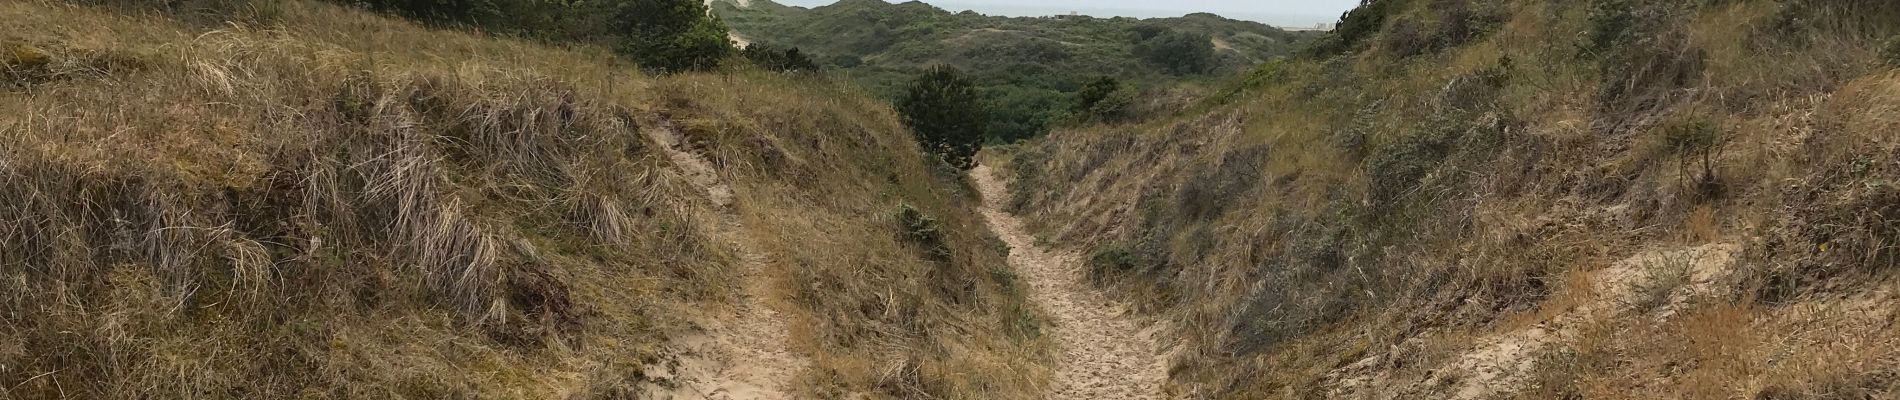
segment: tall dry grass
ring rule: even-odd
[[[878,368],[813,370],[806,375],[809,396],[846,391],[901,397],[990,398],[1028,392],[1041,359],[1036,341],[993,329],[953,330],[954,322],[995,320],[1022,297],[986,283],[979,292],[930,290],[1002,263],[1001,249],[983,239],[953,181],[935,180],[885,105],[831,86],[746,72],[661,78],[640,75],[602,49],[572,48],[418,26],[324,3],[287,0],[239,10],[214,4],[186,11],[133,4],[77,4],[41,0],[0,3],[0,60],[5,72],[0,107],[0,212],[0,398],[639,398],[654,366],[673,356],[667,338],[693,331],[702,311],[732,300],[738,259],[711,227],[719,223],[711,205],[639,131],[669,118],[696,127],[689,134],[743,192],[755,235],[780,243],[779,277],[788,289],[819,284],[802,278],[826,271],[865,297],[884,273],[912,285],[904,293],[903,332],[793,323],[813,339],[796,350],[824,360],[847,358]],[[882,208],[910,202],[945,220],[956,262],[936,266],[910,254]],[[838,314],[827,300],[788,293],[803,323]],[[845,245],[887,258],[806,247],[801,239],[831,232]],[[835,316],[842,323],[872,324],[881,314]],[[709,136],[709,126],[745,127]],[[1031,371],[1000,379],[989,371]]]
[[[1018,203],[1049,235],[1099,253],[1106,284],[1172,322],[1185,349],[1174,361],[1172,392],[1192,398],[1443,397],[1471,384],[1440,376],[1487,342],[1535,326],[1569,324],[1568,311],[1599,295],[1574,290],[1617,261],[1643,253],[1714,243],[1740,244],[1746,256],[1722,269],[1721,279],[1652,286],[1656,303],[1679,301],[1695,286],[1695,301],[1666,313],[1625,307],[1574,332],[1566,327],[1559,344],[1540,348],[1537,379],[1504,381],[1505,391],[1535,398],[1803,398],[1892,394],[1892,331],[1806,310],[1847,307],[1890,294],[1892,181],[1895,177],[1889,90],[1897,75],[1876,54],[1900,23],[1888,6],[1852,0],[1677,2],[1387,1],[1388,22],[1340,56],[1270,63],[1198,111],[1129,124],[1065,129],[1004,155],[1018,180]],[[1804,334],[1794,321],[1828,321],[1843,347],[1867,356],[1805,367],[1777,360],[1839,353],[1820,345],[1779,344],[1759,338]],[[1891,318],[1895,308],[1861,307],[1872,318]]]

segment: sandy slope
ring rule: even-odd
[[[1077,254],[1041,248],[1023,228],[1020,220],[1001,209],[1008,196],[1004,184],[986,165],[971,171],[972,177],[985,200],[982,212],[998,236],[1010,246],[1009,262],[1032,287],[1030,297],[1052,316],[1054,324],[1052,331],[1064,351],[1047,399],[1098,399],[1111,400],[1160,398],[1160,386],[1165,378],[1165,365],[1157,354],[1155,341],[1144,333],[1141,324],[1084,282],[1081,263]]]
[[[704,322],[706,333],[678,339],[675,343],[682,354],[677,364],[665,371],[654,371],[656,376],[671,376],[672,387],[654,389],[649,395],[654,399],[705,399],[730,400],[790,398],[788,383],[797,371],[804,369],[808,361],[788,350],[784,318],[766,302],[770,297],[770,280],[764,272],[769,259],[744,233],[741,218],[731,209],[734,199],[732,189],[722,181],[710,162],[686,149],[677,130],[668,124],[645,130],[657,142],[662,145],[671,161],[683,170],[694,185],[705,190],[709,198],[721,207],[721,233],[739,253],[741,260],[742,298],[734,314]]]

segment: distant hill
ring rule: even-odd
[[[988,16],[969,11],[952,12],[917,1],[895,4],[877,0],[844,0],[830,5],[810,8],[782,5],[766,0],[753,0],[743,4],[719,0],[713,8],[739,36],[756,43],[796,47],[818,58],[819,62],[880,94],[893,95],[916,72],[935,64],[949,64],[967,71],[982,84],[995,114],[991,134],[1006,140],[1037,135],[1066,111],[1070,94],[1094,77],[1111,76],[1139,86],[1152,87],[1227,75],[1285,55],[1313,33],[1288,32],[1257,22],[1235,20],[1204,13],[1175,18],[1013,17]],[[1142,57],[1142,43],[1169,34],[1186,37],[1203,37],[1212,54],[1205,67],[1168,65],[1181,57]]]

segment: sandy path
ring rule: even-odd
[[[1161,398],[1159,388],[1165,377],[1165,365],[1157,354],[1155,341],[1144,334],[1140,324],[1085,282],[1079,256],[1071,252],[1056,252],[1039,247],[1025,231],[1020,220],[1001,210],[1008,197],[1004,183],[986,166],[980,166],[970,173],[984,199],[983,214],[996,234],[1010,246],[1009,262],[1032,287],[1029,296],[1054,318],[1053,333],[1064,351],[1047,399],[1092,399],[1115,400]]]
[[[664,148],[671,161],[683,171],[694,185],[706,191],[708,197],[721,208],[720,233],[739,254],[741,261],[742,298],[733,313],[703,323],[706,332],[677,339],[674,344],[683,353],[670,371],[654,371],[661,376],[671,375],[673,387],[657,388],[647,393],[650,399],[706,399],[717,400],[790,399],[788,383],[795,373],[805,368],[808,362],[787,349],[787,331],[784,319],[767,301],[772,293],[769,277],[764,271],[770,259],[744,233],[742,218],[732,209],[734,198],[732,189],[722,181],[713,165],[703,157],[688,150],[674,126],[663,124],[643,131]]]

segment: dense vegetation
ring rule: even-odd
[[[652,72],[674,72],[714,68],[735,50],[728,38],[726,25],[708,13],[704,3],[690,0],[599,0],[575,2],[534,0],[333,0],[441,25],[469,27],[507,35],[539,39],[553,42],[598,44],[617,50]],[[238,4],[241,8],[269,2],[234,0],[207,0]]]
[[[973,158],[980,148],[984,139],[985,114],[977,98],[976,88],[962,72],[950,66],[939,66],[929,70],[908,85],[904,94],[896,101],[896,108],[906,125],[910,127],[925,149],[937,155],[946,163],[961,170],[973,168]]]
[[[1198,113],[1061,130],[1011,152],[1017,204],[1057,242],[1081,242],[1097,281],[1171,323],[1181,344],[1171,365],[1173,393],[1196,398],[1847,399],[1900,395],[1900,307],[1894,307],[1900,257],[1900,85],[1900,11],[1884,0],[1566,1],[1504,0],[1372,0],[1346,15],[1337,29],[1300,57],[1261,65]]]
[[[713,8],[738,34],[754,42],[797,47],[845,77],[889,98],[899,97],[913,77],[936,65],[950,65],[965,71],[976,84],[991,117],[986,130],[994,140],[1011,141],[1039,135],[1052,125],[1072,117],[1077,91],[1099,76],[1111,76],[1136,88],[1157,90],[1187,82],[1217,80],[1293,51],[1306,34],[1285,32],[1259,23],[1233,20],[1209,14],[1142,20],[1127,18],[1010,18],[942,10],[920,2],[893,4],[878,0],[848,0],[809,9],[756,0],[743,7],[721,0]]]

